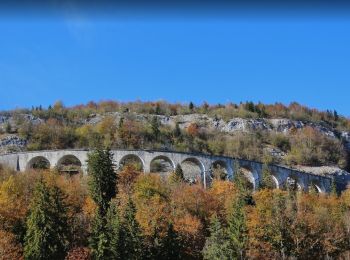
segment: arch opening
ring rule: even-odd
[[[228,179],[228,173],[227,166],[225,162],[220,160],[216,160],[218,161],[213,162],[210,168],[210,175],[211,179],[224,180]]]
[[[203,165],[198,159],[194,158],[186,158],[186,159],[182,161],[180,166],[182,168],[185,180],[192,184],[200,183],[203,182],[202,178],[204,174],[204,167]]]
[[[269,169],[264,169],[263,167],[262,172],[262,173],[259,179],[259,187],[263,188],[272,189],[279,189],[280,187],[280,183],[274,172]]]
[[[242,176],[243,185],[245,188],[245,189],[253,191],[254,189],[255,191],[255,179],[253,173],[250,169],[245,167],[241,167],[240,170],[240,176]]]
[[[81,162],[76,156],[72,155],[66,155],[59,159],[59,160],[57,163],[56,167],[59,172],[62,173],[66,173],[71,175],[80,173],[82,164]]]
[[[139,156],[132,154],[128,154],[121,159],[119,163],[119,169],[122,170],[125,166],[129,166],[134,168],[135,170],[140,171],[144,171],[144,164],[142,160]]]
[[[322,193],[322,189],[320,187],[317,182],[313,182],[313,180],[308,186],[308,191],[309,193],[313,193],[317,194]]]
[[[288,190],[297,191],[303,191],[303,187],[300,184],[297,177],[292,176],[288,176],[290,177],[287,177],[285,184],[285,188]]]
[[[50,169],[50,163],[48,159],[42,156],[37,156],[33,158],[28,162],[28,163],[26,168],[28,169],[45,170]]]
[[[164,156],[158,156],[153,159],[152,160],[150,164],[150,172],[153,173],[161,173],[166,174],[174,171],[175,170],[174,163],[168,157]]]

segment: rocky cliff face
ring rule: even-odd
[[[200,126],[212,130],[216,130],[227,133],[258,131],[258,130],[265,131],[273,131],[283,133],[287,133],[292,129],[301,129],[308,126],[314,128],[324,135],[335,138],[335,137],[340,135],[344,140],[350,143],[350,133],[346,132],[338,133],[328,126],[311,122],[306,122],[280,118],[281,119],[255,119],[233,118],[227,122],[221,119],[211,117],[201,114],[190,114],[186,115],[168,116],[157,115],[161,124],[166,125],[173,126],[177,123],[179,123],[180,128],[186,128],[192,123],[196,123]],[[146,123],[150,121],[153,115],[134,114],[132,113],[128,114],[116,113],[108,113],[104,115],[93,115],[87,120],[82,121],[81,123],[92,124],[96,124],[102,121],[104,117],[109,116],[114,117],[117,123],[122,117],[131,117],[141,122]]]
[[[174,127],[178,123],[181,129],[186,129],[190,124],[195,123],[204,129],[219,131],[225,133],[231,134],[239,132],[268,131],[272,131],[282,133],[287,133],[294,129],[301,129],[308,126],[313,128],[325,135],[334,138],[340,137],[344,142],[345,147],[350,153],[350,132],[337,132],[332,128],[321,123],[306,122],[287,119],[282,118],[268,119],[263,118],[259,119],[233,118],[228,121],[202,114],[189,114],[187,115],[181,115],[171,116],[157,115],[161,124]],[[90,124],[94,125],[99,123],[106,117],[113,117],[117,124],[121,118],[131,118],[145,124],[150,122],[155,115],[130,113],[116,113],[107,113],[102,115],[96,114],[90,115],[88,119],[81,119],[77,124]],[[4,132],[9,123],[13,130],[16,130],[18,122],[29,122],[35,125],[44,121],[43,119],[37,118],[30,114],[21,114],[14,116],[0,115],[0,131]],[[16,151],[22,151],[26,149],[27,141],[14,134],[0,136],[0,153]],[[273,147],[265,149],[270,149],[270,153],[278,157],[283,156],[282,152]]]
[[[2,138],[0,135],[0,154],[4,154],[7,153],[25,151],[26,149],[27,141],[23,139],[16,135],[11,134],[11,135],[2,136]]]

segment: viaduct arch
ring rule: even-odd
[[[209,155],[205,154],[150,150],[112,150],[114,163],[120,168],[127,159],[139,161],[144,172],[148,173],[155,170],[153,164],[158,160],[168,163],[168,170],[164,171],[172,171],[178,164],[185,168],[184,164],[188,163],[197,166],[198,180],[199,178],[206,188],[212,176],[213,167],[219,166],[223,168],[226,174],[227,178],[232,180],[234,175],[235,163],[238,163],[244,174],[254,189],[258,189],[261,178],[263,165],[258,162],[222,156]],[[6,165],[15,170],[20,171],[36,167],[39,162],[51,168],[60,167],[65,160],[70,159],[74,159],[83,173],[87,173],[87,166],[88,150],[82,150],[72,149],[66,150],[34,151],[0,155],[0,164]],[[276,188],[281,188],[286,186],[292,181],[301,189],[306,191],[310,188],[314,188],[317,192],[330,192],[332,184],[332,178],[299,171],[285,167],[276,165],[268,165],[269,169]],[[336,182],[339,182],[341,187],[345,187],[350,181],[350,177],[345,178],[342,176],[343,179],[339,180],[335,179]]]

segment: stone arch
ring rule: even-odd
[[[140,171],[144,171],[145,169],[145,164],[143,160],[137,155],[133,154],[128,154],[121,158],[121,159],[119,162],[119,169],[121,169],[125,166],[127,165],[131,165],[136,168],[136,170]]]
[[[216,160],[211,164],[210,169],[211,178],[213,179],[215,178],[225,180],[223,179],[228,179],[228,173],[229,175],[227,163],[225,161],[221,160]]]
[[[171,172],[175,170],[175,165],[173,161],[168,157],[163,155],[160,155],[153,158],[150,163],[150,172],[167,173]]]
[[[198,159],[194,157],[188,157],[181,162],[181,167],[183,171],[185,179],[189,181],[190,183],[194,183],[203,182],[203,177],[205,173],[205,168],[202,162]]]
[[[300,191],[304,191],[305,188],[300,181],[299,178],[293,175],[291,175],[287,177],[284,184],[285,188],[288,189]]]
[[[251,168],[246,166],[242,166],[241,165],[240,170],[246,182],[243,184],[245,185],[247,189],[254,190],[257,188],[256,181],[257,181]]]
[[[42,156],[34,156],[27,164],[26,169],[50,169],[50,166],[51,168],[50,162],[46,157]]]
[[[75,174],[81,172],[81,169],[82,163],[75,155],[69,154],[67,155],[65,155],[59,159],[56,165],[57,170],[60,172],[68,173],[71,174]]]
[[[268,184],[269,188],[276,189],[277,189],[281,188],[281,184],[283,181],[279,178],[278,173],[276,173],[275,169],[274,169],[270,167],[268,169]],[[264,174],[262,171],[260,179],[260,184],[261,182]],[[264,169],[263,170],[264,172]]]
[[[280,187],[280,183],[277,177],[273,174],[271,174],[271,178],[273,181],[276,189],[279,189]]]
[[[323,193],[323,189],[322,191],[321,186],[318,181],[313,180],[309,182],[308,187],[308,192],[310,192]]]

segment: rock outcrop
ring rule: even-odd
[[[14,135],[10,134],[12,135],[8,135],[1,137],[0,138],[0,154],[8,153],[13,152],[25,151],[26,149],[27,141],[23,139],[16,135]]]

